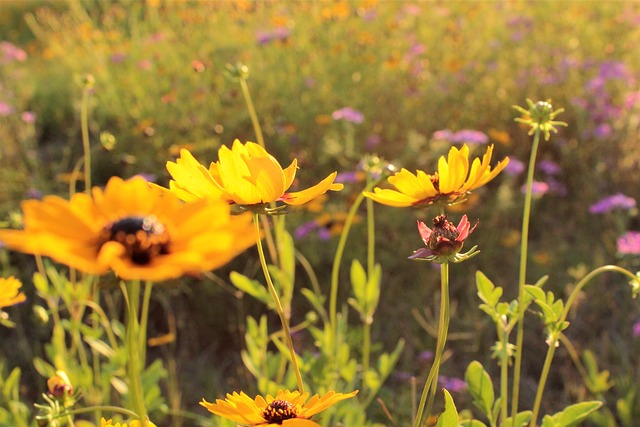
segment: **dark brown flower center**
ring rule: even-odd
[[[141,217],[137,216],[133,216],[124,218],[110,224],[103,229],[101,235],[102,245],[108,241],[115,241],[125,246],[126,254],[134,264],[141,265],[148,265],[155,256],[169,253],[169,235],[162,223],[154,216]]]
[[[298,414],[296,407],[291,403],[287,401],[283,400],[274,400],[263,410],[262,415],[265,420],[269,423],[274,424],[282,424],[283,421],[289,419],[296,418]]]

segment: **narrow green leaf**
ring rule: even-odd
[[[262,302],[268,304],[271,300],[266,287],[259,282],[251,279],[246,276],[236,272],[230,272],[230,279],[234,286],[235,286],[240,290],[252,296]]]
[[[358,302],[360,306],[365,307],[366,305],[366,290],[367,278],[366,273],[363,266],[358,260],[354,259],[351,266],[350,273],[351,282],[354,295]]]

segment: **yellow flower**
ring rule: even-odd
[[[451,148],[448,154],[448,158],[441,156],[438,163],[438,170],[435,174],[431,175],[419,170],[414,174],[404,168],[399,172],[388,178],[388,182],[397,189],[388,189],[374,188],[374,192],[363,192],[365,196],[377,202],[394,207],[404,207],[424,205],[430,205],[436,203],[452,204],[463,200],[469,192],[484,185],[493,179],[510,162],[508,157],[499,162],[497,166],[492,170],[490,164],[494,145],[489,146],[482,160],[475,158],[469,170],[469,150],[466,144],[459,150],[455,147]]]
[[[153,190],[143,178],[136,178],[126,181],[114,176],[103,190],[97,187],[92,190],[92,197],[86,194],[76,194],[68,201],[56,196],[45,197],[42,201],[30,200],[23,202],[24,230],[0,230],[0,239],[10,248],[26,253],[43,255],[89,274],[103,274],[112,269],[120,278],[127,280],[134,279],[157,281],[178,277],[184,274],[211,270],[223,265],[255,242],[250,215],[231,216],[229,206],[221,201],[203,200],[184,204],[174,195]]]
[[[136,420],[131,421],[129,424],[116,422],[117,423],[113,424],[112,420],[106,420],[105,418],[101,418],[100,427],[141,427],[141,425],[140,421]],[[150,422],[147,418],[146,426],[144,427],[156,427],[154,423]]]
[[[297,166],[296,158],[287,168],[283,169],[276,159],[258,144],[251,142],[242,143],[236,139],[230,149],[223,145],[218,152],[218,161],[211,164],[208,170],[197,161],[187,149],[180,150],[181,157],[175,162],[167,162],[167,168],[173,179],[170,183],[170,191],[186,201],[204,198],[222,199],[229,203],[241,205],[257,205],[280,201],[290,205],[300,205],[308,202],[329,190],[337,191],[342,189],[343,185],[334,183],[337,172],[333,173],[316,185],[305,190],[297,192],[286,192],[294,182]]]
[[[0,278],[0,309],[17,304],[26,300],[26,296],[21,292],[19,290],[22,284],[19,280],[12,276],[6,278]]]
[[[231,420],[245,426],[274,427],[278,426],[291,427],[319,427],[319,424],[311,420],[312,417],[338,402],[356,395],[357,391],[345,394],[331,391],[321,397],[316,394],[307,401],[309,393],[302,394],[298,391],[279,390],[274,398],[268,394],[266,397],[256,396],[254,400],[244,393],[227,394],[226,400],[217,399],[215,403],[210,403],[203,399],[200,404],[212,413]]]

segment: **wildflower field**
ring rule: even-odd
[[[637,205],[640,187],[640,3],[551,1],[343,1],[3,0],[0,9],[0,427],[282,426],[287,427],[488,427],[639,426],[640,421],[640,218]]]

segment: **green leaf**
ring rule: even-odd
[[[529,424],[532,415],[532,411],[524,411],[518,413],[515,418],[515,426],[518,427],[523,427]],[[505,425],[508,426],[513,426],[512,417],[508,417],[506,420]]]
[[[587,418],[590,414],[598,409],[602,406],[602,402],[598,401],[589,401],[587,402],[583,402],[569,406],[560,412],[553,415],[546,415],[542,421],[542,427],[571,427],[576,425],[580,422]]]
[[[268,292],[265,286],[264,286],[259,282],[251,279],[239,273],[235,272],[230,272],[230,279],[234,286],[235,286],[240,290],[252,296],[262,302],[268,304],[271,300]]]
[[[474,405],[479,408],[490,421],[493,419],[492,412],[492,408],[494,404],[495,396],[491,379],[489,375],[484,369],[481,363],[477,361],[472,361],[467,368],[465,375],[465,380],[467,383],[469,391],[472,396]]]
[[[366,307],[366,292],[367,278],[366,273],[363,266],[358,260],[354,259],[351,266],[350,273],[352,287],[354,296],[358,302],[361,307]]]
[[[109,359],[113,357],[115,353],[114,351],[108,344],[101,340],[90,337],[85,336],[84,341],[93,349],[98,353],[104,356]]]
[[[499,301],[503,291],[501,287],[496,287],[480,270],[476,274],[476,284],[478,291],[478,295],[482,301],[489,305],[489,306],[494,307]]]
[[[50,295],[48,282],[45,276],[39,273],[34,273],[33,278],[33,283],[40,296],[44,298],[48,297]]]
[[[534,299],[537,303],[537,301],[541,301],[546,302],[546,295],[544,291],[544,290],[539,287],[530,285],[525,285],[524,288],[526,292],[533,296]]]
[[[5,381],[3,385],[3,394],[7,400],[11,400],[17,398],[19,394],[18,392],[19,388],[19,384],[21,375],[21,371],[19,367],[15,367]]]
[[[453,400],[449,392],[445,389],[443,389],[444,397],[444,410],[437,419],[436,427],[458,427],[458,414]]]

